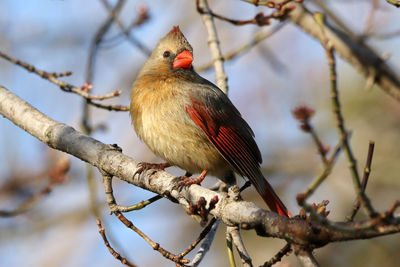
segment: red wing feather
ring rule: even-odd
[[[249,143],[244,140],[243,136],[238,129],[231,125],[221,125],[223,118],[217,114],[210,112],[206,112],[204,107],[200,106],[198,102],[194,101],[192,106],[186,106],[185,109],[189,114],[193,121],[200,127],[201,127],[206,134],[208,138],[222,155],[232,166],[236,172],[243,176],[247,177],[254,169],[258,169],[258,163],[262,160],[258,149],[253,139],[252,147],[249,147]]]
[[[201,105],[196,100],[192,99],[192,106],[185,106],[185,109],[195,123],[206,133],[207,137],[213,144],[221,154],[230,164],[235,171],[242,176],[248,177],[259,193],[272,211],[277,212],[281,215],[291,217],[289,212],[261,173],[259,165],[261,161],[261,154],[253,138],[251,130],[246,123],[241,117],[239,113],[235,114],[226,114],[225,110],[212,111],[203,105]],[[232,122],[243,123],[243,125],[236,125]]]

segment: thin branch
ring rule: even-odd
[[[373,0],[370,11],[369,11],[364,28],[362,35],[362,36],[366,36],[370,33],[372,29],[375,16],[377,9],[378,11],[379,5],[379,1],[381,0]]]
[[[363,192],[365,193],[366,188],[371,170],[371,167],[374,149],[375,142],[374,141],[370,141],[369,144],[368,152],[367,156],[366,165],[365,164],[363,179],[361,184]],[[361,205],[359,198],[357,198],[353,206],[352,214],[351,214],[347,220],[348,221],[353,221],[360,207],[360,203]]]
[[[396,0],[386,0],[386,2],[398,8],[400,7],[400,1]]]
[[[209,11],[207,0],[196,0],[196,5],[207,31],[208,37],[208,44],[211,53],[214,66],[215,74],[215,78],[217,86],[224,92],[228,93],[227,76],[224,69],[223,62],[223,56],[221,50],[216,28],[213,20],[213,16],[207,13],[201,13],[199,9],[205,11]]]
[[[234,49],[230,52],[223,56],[222,55],[223,61],[228,61],[233,59],[237,59],[239,56],[243,55],[249,51],[262,41],[268,38],[283,28],[283,26],[287,25],[286,21],[284,21],[274,26],[271,30],[266,32],[260,31],[255,34],[250,41],[247,42],[241,45]],[[200,72],[208,70],[213,67],[213,62],[204,65],[196,68],[196,70]]]
[[[158,195],[155,196],[147,200],[143,201],[140,202],[140,203],[125,207],[118,205],[118,210],[122,212],[129,212],[134,210],[138,210],[142,209],[151,204],[163,198],[162,196]]]
[[[367,211],[369,216],[372,217],[376,214],[369,200],[363,191],[361,185],[355,157],[354,157],[349,141],[347,137],[347,131],[345,127],[339,99],[339,94],[337,89],[336,76],[336,70],[334,56],[334,50],[331,48],[326,50],[328,61],[330,67],[331,87],[332,101],[333,111],[336,117],[337,122],[337,126],[339,133],[340,138],[344,140],[343,148],[348,160],[356,192]]]
[[[301,123],[300,126],[301,130],[302,130],[307,133],[310,133],[313,140],[316,146],[321,157],[321,159],[325,166],[328,164],[328,159],[327,161],[326,155],[329,150],[329,147],[324,147],[323,143],[319,137],[310,121],[313,116],[315,112],[315,110],[305,105],[300,105],[293,110],[292,109],[292,113],[297,120]]]
[[[322,0],[312,0],[312,2],[320,8],[325,15],[325,16],[331,20],[353,40],[358,40],[359,38],[339,17],[332,9],[333,8],[328,7],[326,1]]]
[[[187,249],[178,255],[179,258],[182,258],[192,251],[208,234],[212,228],[212,227],[217,220],[216,218],[212,218],[208,224],[203,230],[200,234],[198,238],[191,244],[189,246]]]
[[[270,20],[273,19],[284,20],[289,12],[293,10],[293,7],[286,4],[295,1],[293,0],[285,0],[278,4],[273,3],[273,1],[269,1],[267,5],[271,8],[275,8],[277,10],[272,12],[268,15],[266,15],[262,12],[258,13],[254,18],[247,20],[241,20],[231,19],[221,15],[215,13],[208,8],[204,8],[201,6],[199,6],[199,0],[196,0],[196,4],[198,12],[203,15],[207,14],[208,15],[227,22],[237,26],[252,24],[260,26],[270,25]],[[254,1],[248,0],[247,2],[251,1],[256,6],[258,1]],[[296,2],[302,2],[301,0]]]
[[[88,99],[87,104],[103,109],[111,111],[121,111],[126,112],[124,111],[129,111],[130,106],[114,105],[108,105],[95,102],[89,100]]]
[[[239,226],[235,225],[237,226],[228,226],[227,229],[227,236],[228,234],[231,236],[233,244],[234,244],[242,261],[242,265],[247,267],[251,267],[253,266],[251,258],[248,253],[246,249],[240,234]]]
[[[226,233],[226,243],[228,255],[229,263],[230,263],[230,267],[236,267],[236,265],[233,252],[233,242],[232,237],[228,231]]]
[[[136,19],[131,22],[126,28],[123,23],[117,16],[113,17],[114,23],[120,28],[121,32],[116,36],[107,39],[102,41],[102,47],[107,44],[115,40],[120,36],[125,36],[128,41],[146,55],[150,56],[152,51],[138,39],[132,35],[132,29],[143,24],[144,23],[149,20],[150,16],[149,15],[148,8],[145,6],[140,6],[137,10],[138,15]],[[106,0],[102,0],[103,5],[107,8],[109,12],[112,12],[112,8],[110,4]]]
[[[114,8],[111,9],[107,18],[99,28],[96,33],[92,41],[89,52],[88,63],[86,70],[85,80],[91,83],[93,79],[94,69],[95,60],[99,44],[102,42],[105,35],[118,15],[124,5],[126,1],[127,0],[118,0],[118,1]]]
[[[149,199],[150,200],[143,201],[137,204],[125,207],[125,206],[118,205],[115,200],[115,198],[113,194],[113,190],[111,182],[111,178],[108,176],[104,176],[103,179],[109,179],[106,181],[102,180],[105,185],[105,191],[107,203],[109,205],[111,212],[117,212],[115,211],[122,212],[128,212],[141,209],[152,203],[153,203],[162,198],[162,196],[158,195],[155,196]]]
[[[115,91],[105,95],[93,95],[88,92],[93,87],[88,83],[83,86],[78,87],[70,84],[57,78],[67,76],[73,75],[71,71],[61,73],[49,72],[44,71],[37,68],[30,64],[17,59],[11,57],[4,53],[0,51],[0,57],[1,57],[11,62],[24,68],[30,72],[34,73],[47,80],[60,87],[60,89],[66,92],[70,92],[79,95],[88,100],[103,100],[119,96],[122,92],[121,90]]]
[[[123,264],[132,267],[136,267],[136,266],[125,258],[124,258],[117,252],[112,248],[107,238],[105,233],[105,229],[102,227],[100,219],[97,219],[96,222],[99,228],[99,232],[104,242],[104,243],[112,255],[117,259]]]
[[[126,1],[127,0],[118,0],[114,8],[111,9],[107,18],[99,28],[93,38],[89,50],[85,78],[86,81],[91,83],[93,81],[95,62],[96,57],[99,45],[102,42],[105,35],[111,26],[114,20],[118,15]],[[90,115],[90,110],[88,105],[92,102],[87,100],[83,102],[83,112],[81,120],[81,125],[83,128],[85,134],[91,134],[91,133],[95,127],[89,123]],[[95,106],[100,107],[100,104],[94,104]],[[93,178],[88,177],[89,180]]]
[[[365,191],[367,185],[371,170],[371,166],[375,144],[374,140],[369,142],[369,146],[366,163],[364,170],[364,173],[362,183],[362,190]]]
[[[204,257],[209,250],[214,239],[216,232],[221,221],[222,220],[218,219],[216,221],[211,228],[211,229],[204,239],[201,245],[200,244],[200,248],[196,254],[193,258],[192,262],[187,266],[196,267],[201,263],[201,262]]]
[[[118,0],[114,8],[110,11],[109,15],[104,23],[100,27],[96,33],[91,43],[89,51],[85,76],[85,80],[90,83],[93,81],[95,61],[97,55],[98,47],[103,40],[104,36],[110,28],[115,17],[116,18],[127,0]],[[89,99],[83,102],[83,110],[81,120],[81,126],[84,132],[89,135],[97,129],[100,128],[96,125],[92,125],[90,122],[90,110],[89,105],[92,105],[101,108],[109,110],[123,111],[125,110],[122,106],[105,105],[98,103],[93,102]],[[92,209],[96,217],[100,215],[96,204],[96,200],[97,196],[96,191],[97,189],[95,185],[94,178],[94,172],[92,166],[88,165],[86,167],[86,176],[92,205]]]
[[[288,242],[275,256],[268,261],[263,264],[262,267],[269,267],[273,265],[278,262],[280,262],[282,258],[286,255],[287,255],[291,252],[292,252],[291,246]]]
[[[310,197],[324,180],[328,177],[331,172],[335,162],[340,152],[343,145],[344,139],[342,139],[336,146],[333,151],[323,170],[319,176],[313,181],[305,193],[299,193],[296,197],[298,204],[302,206],[304,205],[306,199]]]
[[[330,82],[331,92],[332,110],[336,120],[336,124],[339,136],[342,141],[343,139],[343,148],[346,155],[352,177],[353,182],[356,192],[367,212],[370,217],[374,217],[376,213],[369,200],[365,193],[363,192],[357,167],[356,160],[353,154],[348,138],[348,132],[345,126],[344,119],[341,109],[341,106],[339,98],[339,92],[337,86],[336,59],[335,61],[334,49],[329,39],[325,37],[321,43],[325,50],[328,64],[330,72]],[[323,36],[325,35],[323,17],[321,13],[315,14],[316,23],[320,25]]]

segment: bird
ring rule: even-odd
[[[144,64],[138,74],[131,90],[130,115],[133,126],[139,138],[149,147],[152,152],[167,162],[162,164],[141,163],[143,167],[163,169],[170,166],[176,166],[184,170],[189,174],[200,173],[198,178],[183,177],[186,184],[199,183],[209,174],[213,175],[229,185],[235,184],[236,180],[234,173],[249,179],[252,184],[271,210],[282,216],[291,217],[290,213],[261,172],[260,167],[262,160],[260,151],[254,139],[253,131],[224,92],[211,82],[198,75],[192,66],[193,58],[193,49],[177,25],[164,37],[159,41],[148,60]]]

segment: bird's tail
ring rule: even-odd
[[[272,187],[260,172],[260,176],[258,174],[255,182],[251,181],[255,187],[258,192],[266,203],[270,209],[272,211],[284,216],[291,218],[292,216],[286,207],[275,192]]]

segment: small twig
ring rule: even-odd
[[[270,31],[266,32],[261,31],[255,34],[252,39],[248,42],[239,46],[235,49],[223,56],[223,61],[228,61],[233,59],[238,58],[238,56],[242,55],[249,51],[258,44],[264,40],[268,38],[281,29],[287,24],[285,20],[284,22],[280,23],[273,27]],[[196,70],[200,72],[208,70],[213,67],[213,63],[211,62],[207,64],[196,68]]]
[[[149,20],[150,16],[149,15],[148,8],[145,6],[141,6],[137,8],[138,15],[135,20],[133,20],[129,26],[125,27],[122,21],[117,17],[113,17],[114,23],[120,28],[121,32],[115,36],[104,40],[103,39],[102,46],[103,48],[105,43],[106,44],[118,39],[121,36],[125,36],[127,40],[146,55],[150,56],[152,51],[138,39],[131,34],[132,29],[143,24],[144,23]],[[107,1],[103,0],[102,3],[107,8],[109,12],[112,12],[112,7]]]
[[[392,5],[393,5],[398,8],[400,7],[400,1],[396,0],[386,0],[386,2]]]
[[[178,255],[178,258],[182,258],[185,256],[195,248],[207,235],[210,231],[217,219],[216,218],[212,218],[209,223],[203,230],[200,234],[198,238],[191,244],[189,246],[187,249]]]
[[[87,91],[93,87],[88,83],[83,86],[79,87],[74,86],[57,78],[72,75],[71,71],[61,73],[49,72],[44,71],[37,68],[30,64],[11,57],[7,55],[0,51],[0,57],[1,57],[11,62],[24,68],[30,72],[34,73],[47,80],[60,87],[62,91],[74,93],[81,96],[86,99],[91,100],[102,100],[112,98],[120,95],[123,91],[118,90],[105,95],[92,95]]]
[[[396,210],[396,209],[400,207],[400,200],[396,200],[393,204],[388,210],[385,215],[385,218],[389,217],[393,217],[394,213]]]
[[[228,231],[226,233],[226,241],[228,256],[229,261],[230,265],[230,267],[236,267],[233,251],[233,246],[232,237]]]
[[[288,242],[277,254],[268,261],[263,264],[262,267],[269,267],[275,264],[276,263],[281,261],[284,256],[290,254],[288,253],[292,252],[291,246]]]
[[[231,236],[233,244],[234,244],[242,261],[243,266],[249,267],[253,267],[252,261],[245,247],[242,239],[240,233],[239,226],[227,226],[227,233]]]
[[[110,28],[114,20],[118,15],[127,0],[118,0],[114,7],[109,11],[109,15],[107,18],[99,28],[93,38],[90,46],[85,75],[85,81],[92,83],[94,74],[95,61],[100,43],[103,41],[105,35]],[[89,121],[90,119],[90,114],[89,103],[97,107],[105,108],[111,110],[111,106],[103,107],[102,105],[93,103],[89,100],[83,101],[83,109],[81,121],[81,125],[83,129],[84,133],[90,135],[95,128]]]
[[[315,192],[315,191],[322,182],[328,177],[332,170],[334,164],[340,152],[343,145],[344,139],[342,139],[340,143],[337,144],[332,153],[323,170],[319,176],[313,181],[305,193],[301,193],[296,196],[297,201],[299,205],[303,206],[305,204],[305,200]]]
[[[365,192],[369,177],[371,171],[371,167],[374,149],[375,142],[374,141],[370,141],[369,144],[368,152],[367,156],[366,165],[365,164],[363,179],[361,184],[363,192]],[[357,198],[353,206],[352,214],[347,218],[347,221],[353,221],[360,207],[360,203],[361,205],[359,198]]]
[[[100,108],[111,111],[129,111],[130,106],[114,105],[109,105],[98,103],[91,101],[87,101],[87,104]]]
[[[321,140],[317,134],[315,130],[310,121],[315,112],[315,110],[305,105],[300,105],[293,110],[292,113],[297,120],[301,123],[300,127],[304,132],[309,133],[311,134],[312,138],[318,149],[318,153],[320,154],[322,162],[323,162],[325,166],[328,164],[328,159],[327,161],[326,155],[329,150],[329,145],[328,147],[324,146]]]
[[[326,2],[322,0],[312,0],[312,2],[320,8],[326,15],[329,19],[330,19],[353,40],[357,40],[359,39],[358,37],[339,17],[327,4],[331,2]]]
[[[100,219],[97,219],[96,222],[99,228],[99,232],[103,240],[105,245],[113,256],[121,262],[121,263],[131,267],[136,267],[136,266],[125,258],[124,258],[117,252],[112,248],[107,238],[105,233],[105,229],[102,227]]]
[[[129,212],[135,210],[139,210],[144,208],[150,204],[151,204],[163,198],[161,195],[157,195],[147,200],[143,201],[140,202],[140,203],[129,206],[124,207],[124,206],[117,205],[120,212]]]
[[[374,141],[370,141],[369,143],[369,147],[367,156],[366,165],[364,169],[364,174],[362,182],[362,188],[364,192],[365,190],[367,185],[371,170],[371,167],[373,155],[375,143]]]
[[[161,247],[159,243],[157,243],[152,240],[145,234],[139,229],[129,220],[121,213],[119,212],[114,212],[114,213],[121,222],[128,228],[132,230],[145,240],[154,250],[158,251],[161,255],[170,260],[178,264],[183,265],[189,263],[189,260],[185,259],[179,258],[179,256],[172,253],[168,251]]]
[[[268,8],[272,8],[281,9],[279,8],[283,5],[289,4],[287,3],[294,2],[301,3],[304,1],[302,0],[291,0],[279,1],[275,1],[275,2],[270,0],[265,1],[257,0],[242,0],[242,1],[250,3],[256,6],[263,5],[270,7]],[[280,2],[278,3],[274,3],[276,2]]]
[[[103,179],[103,183],[105,187],[105,191],[107,204],[108,204],[112,213],[117,212],[128,212],[141,209],[154,202],[162,198],[162,196],[158,195],[155,196],[145,201],[141,201],[140,203],[134,205],[128,206],[122,206],[117,204],[115,198],[113,194],[112,181],[112,177],[104,174]]]
[[[370,32],[373,26],[374,19],[376,12],[378,9],[379,5],[379,1],[377,0],[373,0],[371,8],[367,17],[366,22],[364,28],[364,32],[363,30],[362,36],[367,36]]]
[[[197,9],[200,14],[205,14],[230,23],[234,25],[239,26],[253,24],[260,26],[270,25],[270,19],[274,19],[283,20],[285,19],[287,14],[295,7],[286,5],[286,4],[295,0],[286,0],[279,4],[272,3],[271,1],[269,7],[277,9],[277,10],[272,12],[268,15],[264,15],[263,12],[258,13],[254,18],[247,20],[239,20],[231,19],[221,15],[215,13],[207,8],[205,9],[199,5],[199,0],[196,0],[196,5]],[[255,5],[254,1],[251,2]]]
[[[189,265],[189,266],[193,267],[197,267],[200,263],[210,248],[213,241],[220,222],[222,220],[217,219],[204,239],[201,245],[200,244],[200,248],[194,257],[192,261]]]

